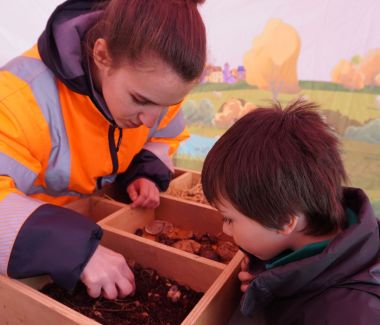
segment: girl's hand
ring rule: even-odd
[[[239,272],[238,277],[241,282],[241,284],[240,288],[242,292],[246,292],[247,289],[250,283],[255,277],[254,275],[248,272],[249,260],[250,259],[246,256],[245,256],[242,261],[241,264],[241,272]]]
[[[135,281],[133,273],[127,264],[124,257],[120,254],[113,251],[100,245],[99,245],[85,267],[81,275],[80,279],[86,286],[88,295],[94,298],[101,296],[107,299],[111,299],[122,298],[135,292]]]
[[[131,208],[137,208],[137,207],[153,209],[159,207],[160,200],[159,191],[155,183],[145,178],[138,178],[128,185],[127,192],[132,201]]]

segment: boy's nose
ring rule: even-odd
[[[163,107],[156,107],[148,110],[146,112],[140,113],[139,118],[144,125],[149,128],[152,128],[154,125],[159,116],[163,109]]]

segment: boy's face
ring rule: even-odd
[[[282,252],[288,248],[288,238],[276,229],[270,229],[263,226],[254,220],[247,217],[234,208],[228,201],[223,200],[221,205],[217,207],[224,217],[223,232],[230,236],[232,236],[236,244],[263,261],[269,260]]]

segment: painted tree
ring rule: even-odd
[[[233,125],[236,121],[246,114],[252,110],[257,108],[255,104],[246,101],[242,99],[232,98],[224,103],[218,111],[214,118],[212,122],[214,125],[223,128],[228,128]]]
[[[375,83],[375,85],[380,87],[380,73],[376,75],[374,79]]]
[[[210,125],[213,118],[215,114],[215,109],[213,103],[209,99],[205,98],[200,101],[199,104],[194,100],[189,100],[184,102],[182,109],[184,113],[184,117],[187,125]]]
[[[346,60],[340,60],[337,65],[333,69],[331,76],[333,82],[340,84],[349,89],[355,90],[356,89],[361,89],[365,86],[364,81],[364,75],[361,70],[359,66],[350,62]]]
[[[299,89],[297,73],[297,63],[300,51],[300,39],[296,30],[291,26],[278,19],[270,19],[265,27],[263,32],[253,40],[252,48],[244,55],[244,66],[246,70],[246,79],[247,83],[254,85],[261,89],[268,90],[272,92],[274,98],[277,99],[279,92],[292,93],[298,93]]]
[[[377,84],[376,79],[376,78],[380,73],[380,49],[373,49],[368,52],[362,59],[360,63],[360,69],[364,76],[364,84],[366,85],[373,86]]]

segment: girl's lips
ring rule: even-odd
[[[137,124],[132,122],[133,121],[126,121],[125,125],[126,125],[127,128],[136,128],[141,126],[141,124]]]

